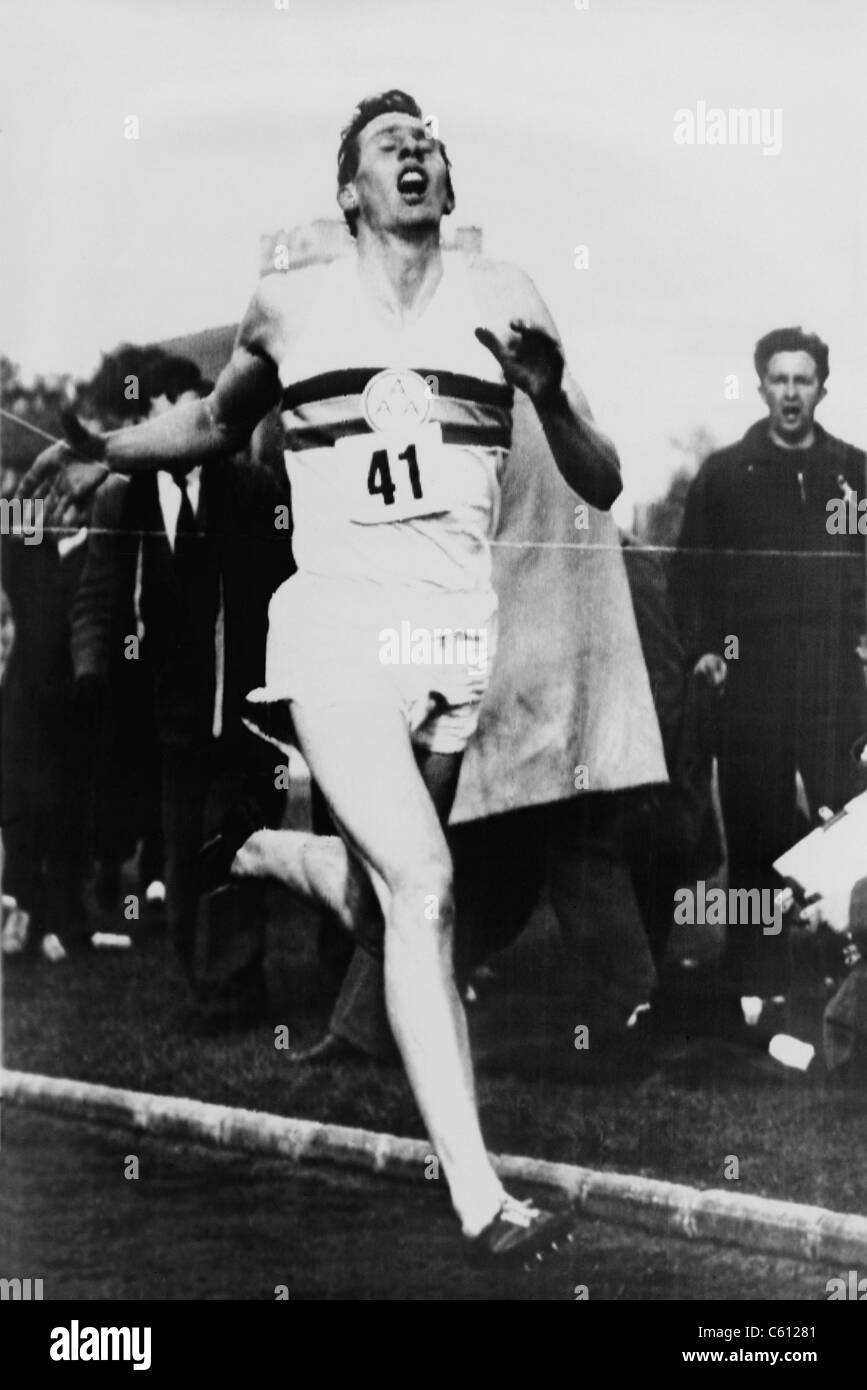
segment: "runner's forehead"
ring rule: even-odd
[[[405,113],[387,112],[374,117],[359,133],[359,140],[367,141],[387,132],[402,132],[410,129],[430,139],[430,133],[426,126],[424,118]]]

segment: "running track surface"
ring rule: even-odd
[[[632,1228],[578,1220],[574,1247],[531,1274],[478,1272],[466,1267],[442,1180],[410,1183],[322,1167],[300,1169],[282,1161],[178,1144],[4,1106],[0,1155],[0,1277],[43,1278],[45,1299],[274,1300],[276,1286],[286,1286],[290,1300],[575,1300],[577,1285],[587,1285],[589,1300],[825,1300],[827,1279],[841,1271],[707,1244],[649,1236]],[[130,1155],[138,1158],[138,1179],[123,1177]]]

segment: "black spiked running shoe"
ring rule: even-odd
[[[250,836],[265,825],[265,818],[257,801],[252,796],[243,799],[230,809],[224,818],[219,833],[203,845],[198,852],[196,859],[197,888],[200,896],[215,891],[229,884],[231,866],[237,852]]]
[[[349,1064],[360,1065],[397,1065],[400,1061],[398,1055],[387,1059],[372,1054],[355,1045],[341,1036],[327,1031],[319,1041],[305,1048],[287,1050],[284,1055],[284,1059],[288,1065],[318,1067]]]
[[[508,1194],[495,1217],[478,1235],[464,1238],[465,1253],[469,1263],[476,1266],[497,1267],[523,1265],[528,1268],[543,1261],[550,1252],[558,1252],[561,1246],[574,1240],[575,1214],[567,1208],[550,1211],[538,1208],[530,1201],[520,1201]]]

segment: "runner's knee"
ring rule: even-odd
[[[454,911],[454,898],[452,865],[448,852],[427,855],[401,867],[391,876],[389,886],[393,898],[402,906],[417,905],[419,918],[444,925],[450,924]]]

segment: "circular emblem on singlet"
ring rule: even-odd
[[[387,369],[377,373],[367,384],[362,397],[362,406],[365,417],[372,429],[379,431],[391,431],[415,427],[425,424],[430,413],[433,396],[425,378],[411,369]]]

